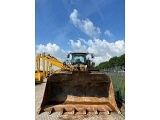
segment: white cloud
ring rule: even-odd
[[[110,30],[107,30],[103,33],[109,37],[113,37],[113,35]]]
[[[97,66],[100,62],[108,61],[111,57],[118,56],[119,56],[125,53],[125,45],[124,40],[119,40],[115,42],[109,43],[109,42],[105,40],[95,39],[91,40],[91,39],[87,41],[88,40],[80,39],[76,41],[70,40],[72,49],[75,51],[89,52],[95,54],[95,58],[94,60]]]
[[[77,40],[77,42],[75,42],[72,40],[70,40],[70,44],[73,50],[74,51],[83,52],[87,50],[86,46],[81,44],[81,40]]]
[[[114,43],[110,43],[105,40],[95,39],[93,40],[89,40],[88,42],[88,46],[89,46],[87,50],[89,51],[87,52],[91,52],[95,54],[95,60],[96,64],[99,64],[101,62],[107,61],[112,57],[116,56],[120,56],[120,55],[124,54],[124,42],[123,40],[119,40]]]
[[[48,43],[47,45],[43,45],[41,44],[36,46],[36,52],[35,50],[36,54],[36,55],[40,53],[46,52],[44,53],[49,54],[53,56],[62,61],[64,61],[66,57],[66,52],[57,45],[55,44]]]
[[[42,54],[44,52],[47,54],[51,54],[49,55],[53,56],[62,62],[64,62],[67,58],[67,52],[60,48],[58,45],[49,43],[47,45],[43,45],[41,44],[36,46],[36,51],[35,49],[36,54],[35,52],[36,56],[38,54]],[[40,64],[40,70],[43,70],[42,61],[41,59]],[[56,70],[61,69],[53,65],[53,69]],[[35,69],[38,67],[35,65],[36,68]]]
[[[92,22],[92,20],[91,22],[88,18],[84,20],[80,20],[78,17],[78,12],[75,8],[72,13],[70,15],[70,19],[73,24],[83,32],[87,35],[88,35],[93,38],[97,38],[101,32],[99,27],[95,27]]]
[[[125,45],[124,40],[120,40],[111,43],[105,40],[95,39],[91,40],[91,39],[87,41],[87,40],[80,38],[80,39],[76,41],[72,40],[69,41],[69,45],[70,45],[72,49],[70,50],[69,51],[76,52],[86,52],[93,53],[95,56],[94,60],[93,60],[96,64],[97,65],[102,62],[107,61],[112,57],[117,56],[119,56],[125,53]],[[47,45],[41,45],[41,44],[36,46],[36,54],[40,53],[45,52],[48,54],[50,54],[58,59],[63,62],[63,61],[67,59],[66,56],[68,52],[68,51],[65,51],[61,48],[55,44],[48,43]]]

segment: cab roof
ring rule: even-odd
[[[69,54],[88,54],[90,53],[84,52],[72,52]]]

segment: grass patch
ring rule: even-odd
[[[107,72],[106,74],[111,78],[115,93],[116,97],[121,100],[125,100],[125,72],[121,72],[115,71],[117,72]]]

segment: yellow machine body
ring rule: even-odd
[[[72,62],[70,68],[70,70],[66,69],[64,69],[58,72],[59,73],[54,73],[48,77],[42,102],[39,109],[38,113],[40,113],[44,111],[49,112],[49,115],[50,114],[55,111],[60,112],[63,114],[86,114],[89,112],[95,112],[93,113],[97,114],[100,112],[105,112],[109,113],[109,111],[115,111],[119,113],[121,112],[117,106],[115,99],[113,86],[110,77],[105,74],[98,71],[93,68],[94,63],[90,64],[90,60],[85,59],[85,58],[88,53],[72,53],[72,58],[76,58],[81,60],[81,62]],[[84,57],[84,60],[81,58]]]

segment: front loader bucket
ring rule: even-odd
[[[67,113],[74,114],[86,114],[89,112],[94,112],[96,115],[100,112],[105,112],[109,113],[109,111],[116,111],[120,114],[120,111],[117,106],[114,95],[114,91],[111,80],[110,79],[106,74],[98,72],[91,72],[89,73],[85,71],[75,71],[71,72],[67,72],[55,73],[50,76],[47,80],[46,86],[42,102],[40,108],[38,112],[39,113],[46,111],[50,114],[53,112],[57,111],[61,112],[61,114]]]

